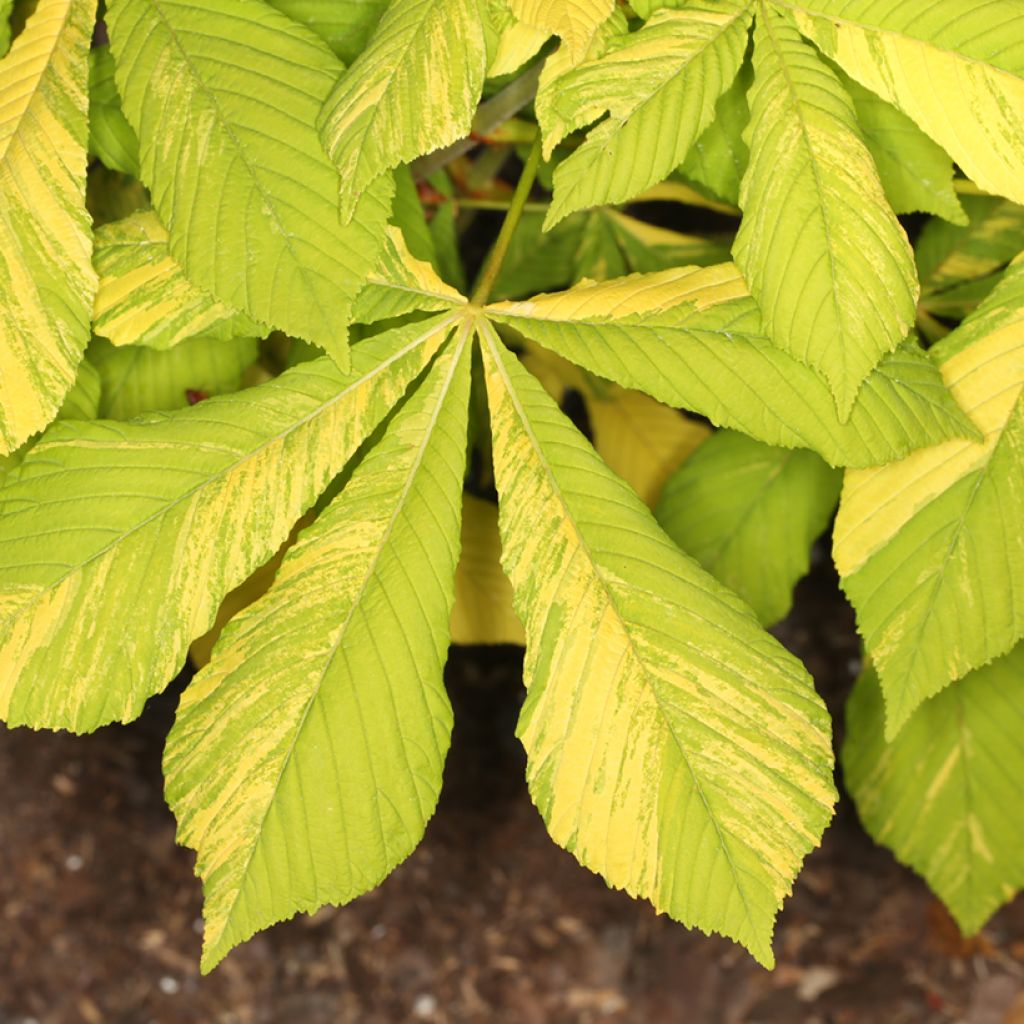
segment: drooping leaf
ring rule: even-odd
[[[76,377],[77,367],[89,339],[89,322],[96,279],[91,264],[91,231],[85,206],[88,49],[95,7],[92,0],[41,0],[0,66],[0,180],[4,199],[0,208],[0,366],[0,455],[12,452],[53,418]]]
[[[834,555],[844,588],[857,613],[858,625],[877,668],[886,702],[887,737],[894,737],[920,703],[966,673],[1007,652],[1024,633],[1024,377],[1024,262],[1017,262],[982,307],[932,350],[950,389],[985,437],[981,441],[953,440],[918,451],[898,463],[847,473],[834,535]]]
[[[363,50],[380,20],[389,0],[266,0],[273,6],[293,19],[305,25],[328,44],[334,53],[346,64],[350,64]]]
[[[232,393],[240,389],[244,372],[255,362],[259,354],[257,339],[243,337],[221,340],[200,337],[188,340],[172,349],[163,351],[137,346],[118,348],[101,339],[95,339],[87,351],[87,358],[98,371],[102,382],[101,417],[126,421],[146,412],[180,409],[215,395]]]
[[[853,78],[903,111],[952,156],[965,173],[984,189],[1024,203],[1024,40],[1020,32],[1021,5],[1013,0],[905,0],[885,5],[873,0],[778,0],[778,6],[790,10],[799,28]]]
[[[553,115],[542,120],[546,156],[568,132],[588,126],[606,112],[609,116],[589,132],[588,140],[558,166],[554,175],[554,196],[545,225],[551,227],[570,213],[592,206],[626,201],[665,177],[683,161],[694,142],[713,119],[717,99],[730,86],[742,62],[750,20],[750,4],[744,0],[691,0],[682,11],[658,11],[642,29],[614,40],[603,57],[583,63],[552,81],[547,106]]]
[[[833,465],[877,465],[947,438],[972,436],[977,430],[955,403],[932,360],[912,343],[886,358],[864,383],[847,423],[840,423],[828,385],[808,367],[792,358],[765,338],[758,310],[734,265],[722,265],[705,269],[685,268],[627,277],[602,284],[584,283],[565,292],[488,306],[488,314],[597,375],[644,392],[670,406],[700,412],[718,425],[733,427],[773,445],[812,448]]]
[[[391,0],[369,44],[336,85],[324,105],[319,121],[323,144],[340,174],[340,206],[343,223],[353,215],[362,194],[378,179],[399,164],[445,146],[468,134],[483,84],[486,57],[480,0]]]
[[[137,137],[124,116],[115,81],[113,57],[107,44],[90,49],[89,57],[89,150],[109,168],[137,178],[140,173]]]
[[[933,214],[955,224],[965,224],[967,219],[953,186],[953,165],[948,155],[915,125],[909,117],[848,76],[842,75],[841,80],[854,105],[857,121],[876,166],[887,199],[896,213],[924,212]]]
[[[136,423],[57,424],[27,457],[12,484],[0,492],[0,717],[8,723],[86,731],[115,720],[129,721],[180,667],[190,640],[208,630],[222,598],[276,551],[298,518],[404,393],[446,335],[453,319],[443,317],[384,333],[357,346],[351,372],[345,375],[327,358],[300,365],[267,384]]]
[[[1024,775],[1024,646],[1018,645],[1012,652],[964,677],[923,704],[892,743],[884,741],[884,704],[877,678],[870,667],[859,681],[846,707],[846,737],[842,753],[845,780],[866,829],[878,842],[892,849],[898,859],[920,873],[945,903],[966,935],[977,934],[990,915],[1024,886],[1024,822],[1020,815],[1020,780]]]
[[[151,188],[154,206],[169,233],[169,250],[191,280],[227,305],[324,348],[344,368],[347,364],[347,329],[352,301],[373,267],[384,236],[391,182],[384,182],[367,193],[351,223],[343,228],[337,217],[338,174],[324,154],[315,127],[316,116],[343,67],[326,45],[308,30],[260,0],[111,0],[107,17],[125,115],[139,136],[143,179]]]
[[[508,0],[509,7],[519,20],[550,35],[556,35],[560,37],[573,60],[583,59],[599,27],[611,16],[615,6],[615,0]]]
[[[211,661],[184,694],[164,757],[168,801],[179,822],[179,841],[196,849],[205,892],[203,971],[210,971],[231,948],[261,929],[301,911],[347,902],[376,885],[416,847],[436,804],[452,723],[443,678],[458,549],[469,391],[469,346],[462,341],[441,357],[334,500],[287,554],[268,593],[225,628]]]
[[[809,570],[811,545],[827,526],[839,496],[842,474],[826,465],[814,452],[776,448],[730,430],[721,430],[711,435],[667,482],[656,515],[666,533],[715,577],[745,599],[765,626],[773,625],[790,611],[794,584]]]
[[[220,302],[191,282],[169,251],[167,231],[151,209],[111,223],[97,230],[93,262],[100,279],[93,311],[93,331],[118,346],[135,345],[167,350],[191,337],[200,336],[219,341],[243,335],[255,336],[265,333],[249,316]]]
[[[805,854],[817,843],[834,805],[828,716],[800,663],[761,629],[747,608],[671,543],[636,496],[608,470],[541,388],[485,327],[484,359],[493,432],[503,558],[528,639],[524,672],[528,693],[517,730],[526,750],[529,787],[553,838],[612,885],[644,898],[689,926],[722,933],[744,944],[762,964],[771,965],[771,924]]]
[[[500,565],[501,543],[498,528],[498,511],[495,503],[481,499],[467,493],[464,497],[461,533],[461,553],[455,577],[455,598],[451,620],[451,643],[463,645],[526,644],[522,626],[514,611],[512,588]]]
[[[857,128],[853,105],[835,75],[785,19],[763,7],[755,25],[754,82],[751,92],[750,161],[741,186],[740,205],[744,214],[733,250],[736,262],[762,310],[767,332],[777,346],[820,372],[831,385],[842,422],[849,414],[863,381],[884,355],[898,348],[914,322],[917,286],[911,245],[886,200],[873,160]]]

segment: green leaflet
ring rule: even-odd
[[[703,186],[722,199],[735,206],[739,203],[740,185],[748,164],[749,149],[743,137],[750,115],[747,93],[753,79],[753,66],[745,60],[732,84],[718,99],[713,120],[696,141],[679,171],[686,178]]]
[[[723,430],[712,434],[667,482],[655,515],[667,534],[710,573],[746,600],[766,627],[782,619],[791,608],[793,585],[809,571],[811,543],[826,529],[839,496],[842,475],[811,452],[772,447],[733,431]]]
[[[1020,32],[1021,5],[1013,0],[902,0],[898,3],[880,3],[875,0],[773,0],[778,7],[790,10],[798,27],[853,78],[903,111],[947,152],[962,169],[984,189],[1024,203],[1024,40]]]
[[[962,320],[998,283],[1004,266],[1024,249],[1024,208],[996,197],[980,196],[965,196],[962,203],[970,221],[964,226],[931,219],[922,229],[915,252],[922,288],[921,307],[934,315]]]
[[[844,589],[857,612],[858,626],[878,671],[886,701],[887,737],[894,737],[920,703],[953,681],[1008,651],[1024,634],[1024,435],[1024,264],[1018,261],[976,312],[932,350],[951,391],[982,433],[983,441],[953,440],[924,449],[888,466],[847,473],[834,533],[834,556]]]
[[[921,706],[895,740],[886,744],[883,733],[884,705],[877,678],[870,667],[859,681],[846,707],[847,734],[842,753],[845,780],[866,829],[878,842],[892,849],[898,859],[920,873],[945,903],[966,935],[978,933],[990,915],[1024,886],[1024,824],[1019,813],[1024,762],[1024,688],[1024,646],[1018,645],[1012,652],[964,677]]]
[[[913,323],[918,289],[911,248],[884,195],[873,160],[858,131],[852,103],[837,78],[788,22],[761,3],[755,28],[754,83],[751,93],[750,162],[741,186],[740,205],[744,214],[732,252],[763,312],[766,331],[777,346],[822,373],[834,392],[841,422],[849,416],[861,384],[883,356],[899,347]]]
[[[967,218],[953,187],[953,165],[948,155],[915,125],[910,118],[846,75],[840,75],[843,87],[853,101],[858,124],[876,166],[887,199],[896,213],[925,212],[936,215],[956,224],[966,224]]]
[[[369,44],[342,77],[325,102],[318,121],[324,146],[340,174],[339,199],[343,223],[351,218],[365,190],[399,164],[445,146],[468,134],[483,84],[486,59],[480,0],[391,0]]]
[[[351,64],[366,46],[387,5],[389,0],[267,0],[271,5],[307,27],[327,43],[335,54],[346,64]]]
[[[0,491],[0,717],[10,724],[86,731],[113,720],[129,721],[180,667],[190,640],[208,630],[222,598],[275,552],[299,517],[395,404],[448,333],[453,317],[439,318],[389,331],[356,346],[349,375],[324,358],[302,365],[261,386],[137,423],[57,424],[32,451],[9,486]]]
[[[0,209],[0,374],[0,455],[11,453],[53,418],[76,376],[76,370],[89,339],[89,317],[96,280],[90,263],[91,231],[85,205],[88,49],[95,4],[90,0],[41,0],[0,66],[0,175],[4,197]]]
[[[541,388],[484,325],[483,348],[492,426],[503,562],[528,639],[524,672],[528,693],[517,730],[527,752],[529,789],[554,839],[612,885],[644,898],[689,926],[722,933],[743,944],[767,967],[773,963],[770,938],[774,917],[803,859],[830,819],[834,800],[828,716],[801,665],[761,629],[743,604],[674,547],[633,492],[610,472]]]
[[[220,302],[188,280],[178,262],[170,255],[167,232],[154,211],[143,211],[103,226],[96,233],[93,262],[100,279],[93,312],[93,332],[120,346],[137,345],[166,350],[190,338],[200,335],[215,341],[225,341],[240,335],[259,335],[265,333],[257,323],[245,314]]]
[[[550,93],[537,105],[551,113],[541,119],[546,156],[567,133],[587,126],[607,112],[609,116],[590,131],[587,141],[554,170],[554,195],[545,226],[551,227],[570,213],[593,206],[624,201],[663,179],[683,161],[694,142],[713,119],[717,98],[730,86],[742,62],[750,20],[750,3],[737,0],[691,0],[682,11],[659,11],[638,31],[614,40],[603,57],[586,62],[549,82]]]
[[[109,168],[136,178],[140,177],[138,139],[124,116],[114,77],[114,61],[107,44],[90,49],[89,56],[89,151]]]
[[[140,138],[143,178],[152,190],[153,204],[170,234],[170,251],[193,283],[205,288],[223,303],[325,348],[343,369],[347,364],[347,328],[352,301],[375,263],[389,210],[390,180],[367,192],[352,222],[345,228],[337,220],[338,175],[321,149],[315,119],[343,66],[311,32],[259,0],[111,0],[108,19],[124,113]]]
[[[669,405],[703,413],[718,425],[734,427],[771,445],[812,448],[832,465],[871,466],[897,458],[917,448],[977,432],[945,387],[935,363],[912,342],[886,358],[864,383],[847,423],[840,423],[830,390],[820,376],[767,341],[757,309],[734,265],[705,268],[684,268],[623,278],[602,284],[583,283],[568,291],[488,307],[488,314],[599,376],[647,393]]]
[[[201,337],[188,340],[168,351],[159,351],[138,346],[118,348],[101,339],[95,339],[87,351],[87,358],[97,370],[103,383],[99,415],[106,419],[127,420],[147,412],[180,409],[208,397],[238,391],[242,384],[242,374],[259,358],[257,339],[240,337],[221,341]]]
[[[203,970],[210,971],[233,946],[278,920],[331,903],[345,903],[376,885],[414,849],[436,804],[452,724],[443,678],[458,556],[469,392],[469,347],[461,333],[457,344],[449,347],[357,468],[345,488],[287,554],[268,594],[229,623],[208,665],[184,694],[164,757],[168,801],[179,822],[178,840],[196,849],[205,893]]]

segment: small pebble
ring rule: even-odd
[[[174,977],[168,976],[162,976],[158,983],[160,990],[167,995],[176,995],[180,990],[180,983]]]
[[[370,931],[370,937],[374,940],[378,941],[384,938],[387,933],[387,927],[382,924],[375,924]]]
[[[81,870],[84,865],[84,858],[78,854],[70,854],[65,861],[65,866],[69,871],[74,872]]]
[[[418,996],[414,1000],[412,1009],[415,1016],[421,1018],[426,1018],[431,1016],[438,1010],[438,1004],[437,1000],[433,995],[424,993]]]

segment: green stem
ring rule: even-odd
[[[455,197],[451,200],[458,209],[489,211],[509,211],[511,204],[511,199],[488,199],[461,197]],[[523,206],[523,212],[546,212],[550,205],[545,202],[525,202]]]
[[[539,134],[535,139],[513,195],[499,233],[485,263],[473,293],[471,301],[476,305],[486,304],[508,250],[511,239],[523,213],[538,170],[541,154],[541,143]]]

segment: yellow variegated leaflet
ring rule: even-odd
[[[717,98],[731,84],[742,59],[751,16],[749,3],[738,0],[692,0],[684,11],[659,10],[641,31],[616,39],[603,57],[583,63],[547,83],[552,96],[538,100],[552,113],[542,125],[547,153],[568,133],[586,126],[608,112],[609,117],[594,128],[586,142],[555,169],[554,198],[547,220],[549,227],[571,212],[595,205],[626,200],[662,179],[681,162],[701,131],[710,123]]]
[[[314,121],[344,66],[314,34],[267,4],[241,0],[112,0],[107,17],[125,114],[140,138],[142,177],[152,192],[153,204],[169,234],[169,249],[190,280],[225,304],[323,347],[344,369],[347,365],[347,325],[352,301],[372,268],[384,236],[390,181],[382,181],[365,193],[347,227],[337,219],[338,175],[321,148]]]
[[[887,744],[884,737],[885,710],[877,678],[870,668],[862,677],[846,707],[847,734],[842,753],[844,776],[864,825],[877,841],[891,848],[898,858],[922,874],[968,936],[978,932],[992,913],[1024,886],[1024,821],[1018,813],[1021,777],[1024,772],[1024,646],[1018,645],[1008,654],[972,672],[925,703],[896,738]]]
[[[600,25],[610,17],[614,9],[614,0],[509,0],[509,6],[516,17],[528,25],[543,29],[548,33],[559,36],[573,58],[578,60],[583,57]]]
[[[168,349],[189,338],[200,335],[217,340],[265,333],[249,316],[218,301],[188,280],[181,267],[169,253],[167,233],[154,211],[145,211],[107,225],[97,231],[94,260],[99,279],[93,314],[93,331],[117,345],[143,345],[158,349]]]
[[[1008,651],[1024,634],[1024,352],[1024,261],[1018,261],[978,310],[933,350],[948,386],[981,432],[982,440],[951,440],[916,452],[887,466],[847,472],[835,529],[834,557],[869,651],[876,664],[886,702],[886,736],[893,738],[921,702],[953,681]]]
[[[94,11],[93,0],[41,0],[22,33],[0,65],[0,379],[0,455],[10,453],[51,420],[74,381],[78,364],[89,338],[89,324],[96,278],[90,262],[91,234],[84,202],[86,161],[88,49]]]
[[[452,722],[442,680],[457,558],[469,390],[469,355],[464,328],[389,426],[342,492],[287,554],[268,593],[227,627],[206,667],[184,697],[165,754],[168,801],[178,818],[180,840],[196,848],[206,893],[203,968],[209,971],[233,946],[276,921],[327,903],[344,903],[379,883],[417,844],[436,803]],[[419,527],[425,515],[433,524],[428,535]]]
[[[525,677],[528,693],[518,732],[527,750],[529,786],[554,838],[611,884],[647,898],[690,926],[721,932],[745,944],[763,964],[773,963],[767,933],[802,859],[829,820],[834,796],[826,714],[801,666],[758,627],[749,609],[672,546],[634,493],[608,471],[539,386],[503,349],[492,328],[484,326],[484,354],[500,504],[503,560],[527,634]],[[552,567],[538,574],[541,559]]]
[[[902,229],[888,205],[872,158],[857,129],[853,104],[836,76],[789,24],[763,1],[759,4],[754,39],[754,84],[751,92],[750,163],[741,185],[740,202],[744,215],[734,247],[735,260],[764,313],[765,326],[775,344],[823,374],[831,386],[842,421],[847,420],[862,382],[883,356],[899,346],[913,322],[917,290],[912,252]]]
[[[483,84],[486,56],[482,20],[482,0],[391,0],[367,48],[338,83],[320,114],[324,146],[340,172],[340,206],[344,221],[351,219],[361,195],[370,185],[399,164],[446,145],[467,134]]]
[[[86,731],[113,720],[130,720],[178,668],[189,643],[212,624],[220,600],[278,548],[294,523],[399,398],[446,335],[454,318],[443,316],[385,333],[361,346],[350,374],[344,375],[326,359],[303,365],[267,384],[142,423],[57,424],[26,458],[14,481],[0,493],[0,712],[5,722]],[[43,561],[26,561],[25,550],[41,533],[47,535]],[[116,632],[101,628],[114,617],[120,622]]]

